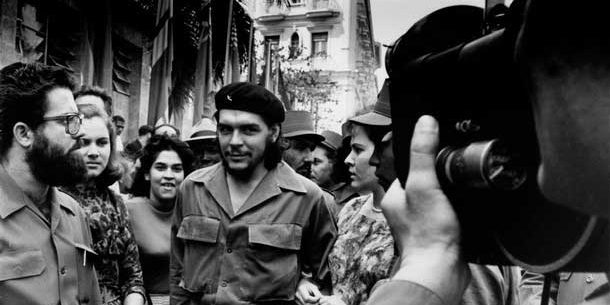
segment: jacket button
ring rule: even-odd
[[[61,276],[62,275],[65,275],[66,273],[66,268],[64,267],[62,267],[60,271]]]
[[[593,281],[593,277],[590,275],[589,275],[585,277],[585,282],[588,283],[592,283]]]
[[[232,253],[232,249],[230,248],[228,248],[227,251],[227,253]]]
[[[227,287],[227,282],[226,281],[222,281],[221,283],[221,287]]]

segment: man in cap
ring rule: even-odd
[[[85,177],[86,168],[77,151],[82,133],[80,129],[82,117],[79,113],[72,94],[74,85],[70,76],[65,70],[36,63],[29,64],[15,63],[0,69],[0,304],[101,304],[101,297],[93,264],[95,253],[91,250],[92,240],[85,212],[73,198],[58,190],[56,186],[73,185]]]
[[[222,159],[221,163],[195,171],[184,180],[176,203],[172,228],[170,275],[170,291],[172,304],[239,304],[271,302],[277,304],[288,304],[296,301],[316,303],[320,296],[319,290],[310,284],[321,285],[328,273],[324,257],[332,246],[337,233],[320,188],[308,179],[297,174],[286,164],[282,162],[279,148],[280,126],[285,117],[283,105],[272,93],[260,86],[248,83],[235,83],[223,87],[215,96],[218,141]]]
[[[286,111],[286,119],[282,125],[282,131],[283,135],[282,139],[283,159],[287,163],[298,173],[309,179],[311,176],[311,167],[313,160],[312,153],[318,143],[324,140],[324,137],[318,134],[314,131],[313,122],[310,113],[305,111]]]
[[[335,165],[337,161],[337,150],[341,145],[342,137],[338,133],[327,130],[322,132],[324,140],[317,145],[312,153],[313,161],[311,169],[311,179],[322,188],[329,189],[338,182],[334,170]]]
[[[218,148],[218,144],[216,134],[216,125],[210,118],[202,118],[193,128],[193,130],[189,139],[185,140],[193,151],[196,157],[196,161],[195,168],[204,168],[215,164],[221,161],[221,157]]]
[[[358,195],[349,184],[349,172],[347,167],[343,161],[348,153],[342,153],[342,136],[332,131],[324,131],[322,134],[326,139],[317,145],[312,154],[313,158],[311,179],[315,182],[328,194],[327,198],[329,203],[333,203],[330,207],[336,219],[342,207],[346,202]]]

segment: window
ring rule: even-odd
[[[265,36],[265,49],[264,54],[265,58],[264,63],[264,78],[263,82],[266,88],[272,88],[273,79],[275,75],[279,75],[278,73],[274,73],[274,69],[277,69],[278,63],[277,57],[278,53],[279,43],[279,36]]]
[[[289,50],[290,52],[289,58],[295,58],[299,56],[301,52],[300,48],[299,37],[299,36],[296,32],[292,34],[290,44]]]
[[[303,0],[290,0],[288,1],[291,7],[292,6],[297,6],[304,5],[305,3],[305,1]]]
[[[329,0],[313,0],[313,9],[328,9],[329,7]]]
[[[270,56],[273,57],[279,46],[279,36],[266,36],[265,39],[265,54]]]
[[[313,33],[312,36],[312,56],[327,56],[327,55],[328,33]]]

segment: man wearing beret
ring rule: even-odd
[[[299,175],[282,161],[278,143],[285,114],[282,104],[273,94],[262,87],[247,83],[234,83],[224,87],[215,95],[218,142],[222,158],[221,163],[195,171],[184,180],[176,203],[172,228],[172,242],[170,270],[170,284],[171,304],[249,304],[256,303],[293,304],[298,302],[316,303],[321,295],[318,289],[328,274],[325,258],[336,237],[336,230],[320,188],[306,178]]]

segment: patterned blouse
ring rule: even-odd
[[[121,198],[109,189],[92,186],[80,186],[69,188],[64,190],[73,195],[85,211],[88,217],[93,240],[93,249],[97,254],[94,264],[98,275],[98,279],[103,300],[103,304],[107,305],[122,304],[124,297],[131,293],[139,293],[145,296],[142,272],[139,260],[138,248],[130,229],[128,219],[128,212]]]
[[[338,237],[328,257],[329,265],[332,274],[333,294],[341,296],[343,301],[348,305],[356,305],[365,304],[372,288],[378,281],[388,277],[395,258],[394,241],[387,221],[381,212],[373,207],[373,194],[353,198],[342,209],[338,217]]]

